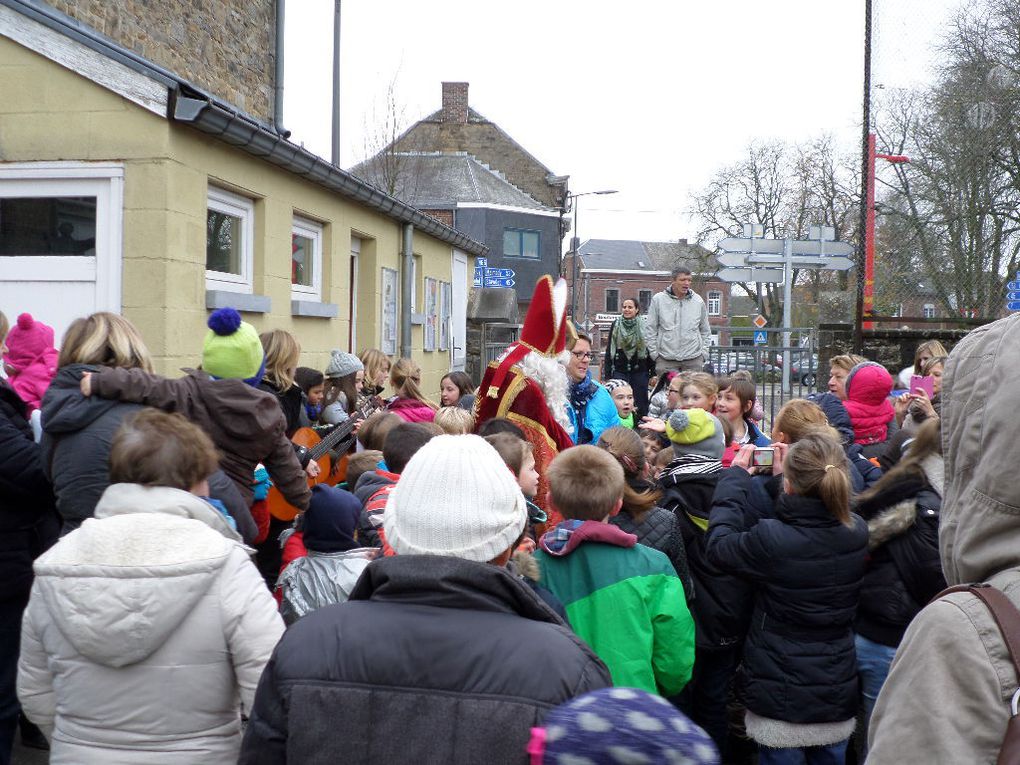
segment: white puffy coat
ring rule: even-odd
[[[23,623],[17,690],[26,715],[42,727],[52,741],[51,763],[120,765],[236,762],[241,742],[241,711],[250,709],[261,673],[285,627],[270,594],[237,535],[214,508],[186,491],[117,483],[105,490],[94,515],[34,562],[35,582]]]

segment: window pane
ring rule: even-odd
[[[313,287],[313,271],[314,241],[310,238],[292,233],[292,284],[309,287]]]
[[[0,256],[95,255],[96,197],[42,197],[38,198],[12,198],[0,199]]]
[[[207,215],[207,255],[206,266],[207,270],[238,275],[241,275],[241,218],[224,213],[208,210]]]
[[[619,294],[618,290],[612,289],[608,289],[605,294],[606,310],[607,313],[616,313],[619,309]]]
[[[523,257],[534,258],[539,258],[539,236],[538,232],[522,232],[523,248]]]
[[[643,290],[639,290],[639,304],[641,312],[647,312],[649,307],[652,294],[652,290],[641,289]]]
[[[505,230],[504,235],[503,246],[504,256],[516,257],[520,257],[521,253],[521,246],[520,235],[518,231],[510,230]]]

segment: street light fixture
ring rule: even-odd
[[[579,204],[573,204],[573,234],[571,244],[571,250],[573,254],[571,274],[571,319],[577,324],[577,295],[578,263],[580,240],[578,233],[578,216]],[[565,197],[569,205],[582,196],[615,194],[619,191],[610,189],[569,194]]]
[[[865,252],[862,318],[873,315],[874,301],[875,218],[876,205],[875,194],[876,159],[882,159],[892,164],[910,163],[910,158],[904,155],[900,155],[876,153],[876,133],[869,133],[868,142],[868,170],[865,221]],[[874,323],[866,320],[862,322],[862,329],[872,329]]]

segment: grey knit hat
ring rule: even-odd
[[[324,374],[326,378],[336,378],[343,377],[364,369],[364,366],[358,357],[352,354],[334,348],[331,352],[331,358]]]
[[[721,459],[726,447],[722,425],[715,416],[701,409],[693,408],[688,410],[676,409],[668,420],[666,433],[673,445],[674,454],[696,454],[715,459]]]

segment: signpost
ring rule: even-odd
[[[752,321],[755,327],[759,329],[763,329],[767,324],[766,318],[762,315],[758,313]]]
[[[782,283],[784,273],[782,269],[770,268],[722,268],[716,274],[717,277],[726,282],[767,282]]]
[[[476,258],[473,282],[473,287],[498,288],[512,288],[515,284],[515,270],[503,268],[489,268],[487,258]]]
[[[483,286],[487,288],[512,288],[516,282],[512,279],[492,278],[485,276]]]
[[[1008,291],[1006,297],[1006,309],[1009,311],[1020,311],[1020,271],[1015,276],[1015,280],[1007,283],[1006,287]]]

